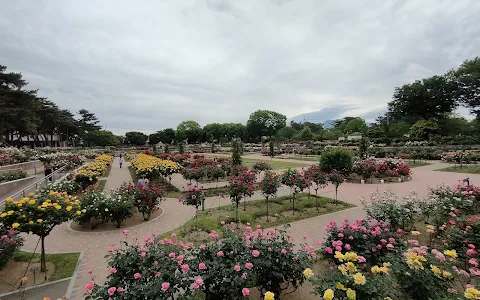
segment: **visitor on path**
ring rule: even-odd
[[[120,159],[124,158],[123,157],[123,153],[121,151],[119,155]]]
[[[149,184],[149,179],[144,177],[143,180],[143,188],[148,188]]]
[[[137,186],[142,186],[142,188],[144,184],[144,180],[143,175],[142,177],[138,179],[137,184]]]
[[[123,163],[123,159],[124,158],[120,157],[119,162],[120,168],[122,168]]]
[[[50,162],[45,162],[44,165],[44,171],[45,177],[51,174],[52,172],[52,166]],[[53,175],[52,177],[51,175],[51,177],[49,177],[49,180],[51,183]]]

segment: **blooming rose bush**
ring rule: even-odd
[[[266,171],[268,170],[272,170],[272,166],[266,162],[264,161],[258,161],[260,162],[255,162],[252,166],[252,170],[256,172]]]
[[[356,161],[353,167],[353,173],[365,179],[372,177],[380,178],[391,177],[407,176],[411,174],[411,170],[407,163],[403,162],[399,160],[387,159],[365,159],[367,160]]]
[[[182,167],[178,163],[168,160],[163,160],[147,154],[140,153],[135,155],[131,160],[131,164],[134,169],[138,177],[145,176],[151,180],[161,175],[162,176],[167,177],[180,171]]]
[[[75,181],[74,181],[65,180],[58,183],[49,184],[46,188],[45,186],[45,190],[48,191],[52,190],[58,192],[65,192],[69,195],[74,195],[79,192],[81,191],[82,187],[80,184]]]
[[[218,299],[243,299],[250,294],[249,287],[257,286],[265,292],[264,299],[273,300],[276,294],[270,291],[266,291],[264,287],[283,288],[289,284],[299,286],[305,278],[304,269],[312,252],[310,247],[305,246],[306,251],[292,251],[294,245],[284,231],[280,231],[273,229],[266,231],[259,229],[255,231],[248,227],[244,233],[239,234],[224,228],[225,232],[221,240],[214,231],[210,234],[211,242],[197,246],[187,243],[154,237],[148,237],[140,241],[134,238],[132,243],[125,242],[122,248],[108,248],[108,275],[104,284],[98,284],[91,280],[85,287],[87,300],[114,299],[138,299],[139,294],[144,300],[171,299],[192,299],[198,296],[207,300]],[[123,234],[128,235],[128,229]],[[90,273],[94,275],[93,269]]]
[[[269,213],[269,197],[270,199],[277,194],[278,190],[278,189],[281,185],[281,180],[280,176],[272,172],[268,171],[267,171],[264,176],[262,180],[260,181],[259,186],[261,190],[263,195],[266,199],[267,212],[267,219],[268,221]]]
[[[293,215],[295,211],[295,195],[299,193],[305,189],[309,186],[310,186],[311,182],[305,174],[301,173],[300,173],[296,170],[292,169],[288,169],[282,173],[281,183],[291,188],[292,193],[293,209]]]
[[[238,214],[238,207],[241,200],[247,197],[251,197],[254,193],[255,188],[254,185],[254,181],[256,180],[256,176],[254,173],[246,171],[248,172],[243,173],[239,176],[235,177],[229,177],[229,183],[227,187],[228,193],[232,202],[236,207],[236,219],[239,223]]]
[[[19,249],[23,244],[23,238],[19,234],[19,232],[13,229],[8,229],[2,224],[0,224],[0,270],[2,270],[13,255],[15,251]]]
[[[137,209],[143,215],[144,221],[148,221],[150,217],[153,212],[159,209],[158,206],[165,196],[165,193],[157,184],[149,182],[147,186],[137,185],[131,182],[129,183],[124,183],[120,188],[118,192],[122,194],[124,193],[128,194],[132,196],[134,205]]]
[[[92,162],[86,164],[76,173],[75,177],[75,181],[80,184],[82,188],[86,188],[88,186],[97,182],[99,177],[101,177],[103,173],[107,170],[108,165],[112,164],[113,157],[109,155],[100,155]]]
[[[361,202],[364,209],[367,214],[375,219],[380,221],[389,222],[390,226],[393,230],[400,228],[410,230],[414,224],[421,216],[420,201],[415,194],[410,194],[409,196],[401,198],[390,190],[381,192],[377,191],[372,193],[367,197],[362,197]]]
[[[392,251],[395,251],[397,247],[401,246],[401,242],[396,234],[390,231],[390,226],[389,222],[379,221],[370,218],[366,220],[360,219],[350,224],[347,218],[340,226],[335,222],[331,222],[324,228],[327,232],[327,237],[323,245],[323,251],[327,257],[334,257],[336,252],[343,253],[352,251],[358,254],[361,258],[370,260],[375,263],[380,257],[384,256]]]

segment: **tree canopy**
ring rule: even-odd
[[[266,110],[258,110],[251,114],[247,123],[247,129],[249,133],[253,139],[258,140],[263,136],[271,137],[275,135],[279,130],[286,126],[286,116],[277,112]]]

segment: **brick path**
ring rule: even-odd
[[[106,276],[106,266],[104,256],[108,247],[118,246],[124,238],[122,234],[123,229],[113,231],[92,233],[70,231],[66,223],[56,227],[46,239],[46,251],[51,252],[84,251],[84,256],[80,266],[79,272],[71,298],[73,300],[83,299],[83,286],[91,279],[86,270],[91,268],[95,270],[96,281],[101,282]],[[432,165],[413,169],[413,180],[408,182],[391,184],[357,184],[345,183],[339,187],[339,199],[355,204],[360,205],[359,198],[377,189],[381,191],[389,189],[400,195],[407,195],[411,191],[416,191],[420,197],[425,197],[428,193],[428,188],[437,186],[442,183],[449,184],[455,184],[469,176],[471,183],[480,185],[480,175],[439,172],[432,171],[449,165],[441,163],[436,163]],[[194,208],[184,206],[174,199],[168,199],[159,206],[164,210],[163,215],[156,219],[129,229],[133,235],[141,239],[148,235],[164,233],[182,225],[194,215]],[[361,207],[354,208],[291,223],[291,235],[298,244],[303,242],[303,235],[307,235],[305,242],[313,245],[315,241],[324,239],[324,225],[331,221],[341,222],[345,218],[354,219],[364,217],[364,213]],[[126,181],[131,180],[127,167],[130,163],[126,162],[124,168],[119,169],[118,158],[115,158],[105,189],[116,188]],[[216,197],[206,198],[206,208],[221,205],[226,205],[230,203],[229,198]],[[25,235],[25,242],[24,249],[32,251],[38,240],[37,236]],[[334,197],[334,189],[330,186],[320,191],[319,195]],[[180,182],[184,179],[177,175],[171,180],[176,184],[186,186],[185,182]],[[281,188],[279,196],[289,194],[288,188]],[[251,200],[264,199],[257,191]]]

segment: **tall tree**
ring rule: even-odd
[[[286,116],[277,112],[266,110],[258,110],[251,114],[249,119],[247,123],[247,130],[249,134],[253,139],[258,140],[263,136],[271,137],[275,135],[279,130],[286,126]]]
[[[444,118],[446,114],[451,112],[456,108],[457,104],[455,96],[456,86],[445,76],[434,76],[418,81],[418,80],[411,84],[405,84],[404,86],[396,88],[393,96],[393,100],[388,104],[391,115],[399,119],[407,117],[414,117],[415,121],[423,119],[426,120],[438,120]]]
[[[202,129],[199,124],[195,121],[191,120],[186,120],[188,121],[183,121],[177,126],[176,135],[177,137],[177,141],[184,141],[186,138],[189,143],[194,143],[198,141],[201,137],[202,133]]]
[[[475,59],[469,60],[464,61],[457,70],[452,72],[448,73],[457,85],[457,89],[456,94],[458,100],[468,108],[469,108],[471,113],[475,114],[480,119],[480,57],[476,57]]]
[[[364,119],[358,117],[353,119],[349,120],[344,129],[345,134],[346,133],[353,133],[355,132],[366,133],[368,127]]]
[[[132,132],[128,132],[125,134],[125,138],[124,143],[126,143],[131,145],[144,146],[148,138],[148,136],[141,132],[137,132],[133,131]]]

